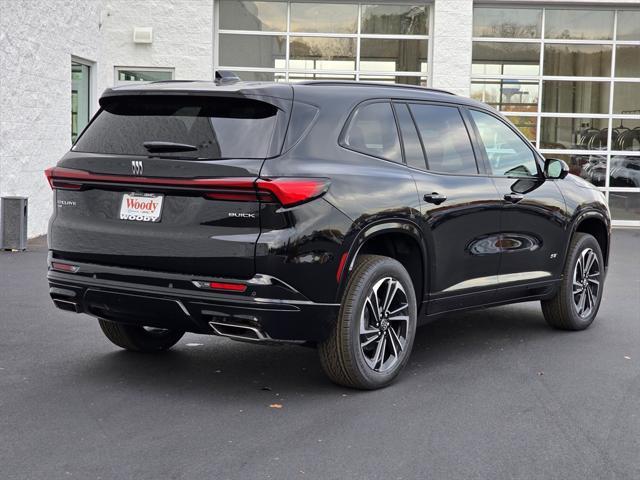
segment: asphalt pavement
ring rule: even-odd
[[[49,300],[46,279],[46,246],[36,241],[26,253],[0,253],[0,479],[389,479],[640,479],[640,230],[615,230],[609,275],[599,316],[588,331],[573,333],[552,330],[545,325],[538,302],[450,315],[419,329],[410,364],[396,384],[378,392],[360,392],[337,387],[324,378],[314,349],[295,346],[254,346],[214,337],[186,335],[170,352],[154,356],[121,351],[107,341],[93,318],[57,310]]]

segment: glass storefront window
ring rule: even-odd
[[[417,72],[426,71],[428,44],[425,40],[373,39],[361,38],[360,55],[360,69],[363,71],[372,71],[381,72],[390,71]]]
[[[125,84],[129,82],[139,82],[160,81],[173,80],[173,69],[135,69],[116,67],[116,84]]]
[[[320,37],[290,37],[290,63],[289,67],[292,69],[333,70],[355,70],[356,40],[352,38]]]
[[[640,45],[618,45],[616,49],[616,64],[615,75],[618,77],[640,77]]]
[[[281,32],[286,31],[287,15],[287,2],[260,1],[221,0],[219,4],[219,14],[220,18],[219,29],[240,30],[269,31],[274,31]]]
[[[557,118],[543,117],[541,120],[541,132],[540,147],[544,149],[600,150],[606,150],[608,138],[608,119],[604,118]]]
[[[603,154],[595,154],[585,155],[554,153],[545,153],[544,158],[555,158],[563,160],[568,164],[571,173],[581,177],[596,186],[600,187],[604,187],[606,183],[606,170],[607,156]]]
[[[629,221],[640,221],[640,192],[609,192],[609,205],[613,219]]]
[[[543,84],[542,107],[542,112],[567,113],[607,113],[609,109],[609,100],[610,82],[568,81],[544,80]]]
[[[291,32],[323,33],[345,33],[352,34],[357,33],[358,15],[358,5],[354,4],[339,4],[291,3],[290,16],[291,27]]]
[[[476,100],[489,104],[498,110],[505,111],[536,112],[537,110],[539,86],[537,82],[502,80],[490,80],[488,81],[473,81],[471,87],[471,97]]]
[[[426,6],[412,5],[362,5],[362,16],[361,33],[368,34],[414,35],[426,35],[428,32],[428,11]]]
[[[618,13],[617,36],[617,40],[626,41],[640,41],[640,10],[619,10]]]
[[[542,9],[519,9],[497,8],[474,8],[474,16],[473,37],[516,38],[535,38],[540,37],[542,13]]]
[[[614,86],[613,109],[613,113],[624,114],[640,115],[640,83],[634,82],[615,82]]]
[[[612,150],[621,151],[640,151],[640,118],[636,119],[626,119],[614,118],[613,121],[612,146]]]
[[[90,112],[90,66],[72,61],[71,68],[71,129],[72,143],[75,142],[78,136],[89,122]]]
[[[472,74],[483,75],[488,75],[492,74],[501,75],[521,75],[526,76],[539,74],[540,52],[540,45],[536,43],[487,42],[474,42],[472,53]]]
[[[546,44],[545,43],[544,60],[544,76],[573,76],[596,77],[607,77],[611,75],[611,65],[612,47],[607,45]]]
[[[252,35],[243,35],[219,34],[220,54],[220,63],[227,66],[274,68],[283,68],[286,57],[286,36]]]
[[[610,10],[547,9],[545,20],[545,38],[554,39],[609,40],[613,35],[614,11]]]
[[[524,6],[511,8],[483,7],[474,9],[474,30],[471,96],[507,113],[516,126],[529,138],[537,141],[545,156],[564,159],[570,166],[571,171],[608,192],[613,203],[615,189],[623,187],[637,191],[634,198],[640,195],[640,184],[635,173],[640,163],[640,8],[600,8],[542,7],[538,9]],[[630,207],[611,208],[613,221],[634,218],[640,224],[640,215],[629,213]],[[536,58],[536,53],[542,53],[542,58]]]
[[[360,75],[360,80],[363,81],[384,83],[397,84],[403,84],[420,86],[427,87],[427,77],[413,76],[397,76],[375,75]]]
[[[283,72],[266,72],[244,71],[239,71],[241,72],[236,72],[237,76],[243,81],[262,81],[266,82],[271,81],[278,81],[282,82],[285,81],[286,74]]]

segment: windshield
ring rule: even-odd
[[[73,151],[95,153],[173,157],[200,159],[242,158],[259,159],[267,157],[275,127],[278,109],[273,105],[252,99],[215,97],[141,96],[136,98],[128,97],[114,98],[103,107],[73,147]]]

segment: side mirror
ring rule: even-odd
[[[545,164],[544,171],[546,177],[552,179],[562,179],[566,177],[570,171],[569,167],[565,161],[559,159],[549,158],[545,160]]]

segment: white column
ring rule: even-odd
[[[473,0],[434,0],[432,39],[433,43],[432,54],[432,87],[444,89],[463,96],[469,96],[470,90],[472,47]]]

